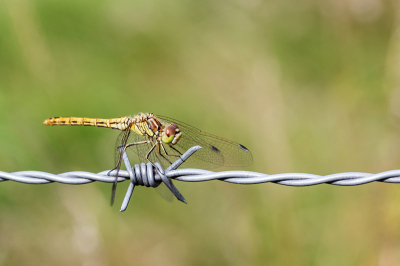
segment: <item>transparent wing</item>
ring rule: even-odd
[[[222,138],[202,131],[201,130],[178,120],[162,116],[158,116],[165,124],[173,123],[177,124],[182,133],[182,137],[175,145],[171,146],[164,144],[166,155],[161,147],[154,142],[130,146],[127,150],[128,158],[133,158],[132,152],[137,154],[140,162],[147,163],[146,156],[149,153],[149,159],[152,163],[159,162],[164,169],[165,169],[181,155],[190,148],[199,144],[202,148],[191,156],[181,167],[212,168],[220,166],[233,166],[237,167],[250,165],[252,162],[252,154],[248,149],[239,143]],[[116,145],[116,164],[120,157],[120,147],[129,144],[142,142],[148,140],[146,136],[139,135],[134,132],[123,131],[118,137]]]
[[[164,122],[177,124],[182,133],[182,136],[178,143],[170,147],[166,147],[167,151],[173,154],[178,154],[172,149],[174,148],[181,153],[183,153],[192,146],[199,145],[203,147],[190,157],[182,166],[187,167],[192,164],[199,164],[206,168],[211,168],[219,165],[222,166],[246,166],[252,164],[252,154],[247,148],[240,144],[202,131],[199,129],[177,120],[162,116],[157,116]]]

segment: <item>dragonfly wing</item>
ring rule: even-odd
[[[188,132],[184,132],[181,139],[175,145],[171,146],[164,144],[165,149],[168,154],[171,155],[179,156],[186,152],[190,148],[197,145],[199,145],[203,148],[197,151],[182,164],[182,167],[188,168],[190,167],[211,169],[219,166],[224,165],[224,159],[223,155],[213,150],[208,150],[210,146],[205,142],[198,139],[193,138]],[[173,160],[177,159],[177,157],[168,156],[168,158],[174,158]]]
[[[200,132],[199,134],[203,140],[209,144],[210,149],[214,151],[215,148],[223,154],[224,158],[224,166],[233,166],[237,167],[242,166],[247,166],[251,164],[253,160],[251,152],[243,145],[236,142],[225,139],[205,132]]]
[[[196,152],[188,161],[193,159],[200,160],[209,164],[224,166],[246,166],[252,164],[252,155],[250,151],[242,145],[238,143],[204,132],[199,129],[177,120],[162,116],[157,116],[167,123],[176,123],[182,132],[182,138],[172,147],[177,149],[182,153],[192,146],[198,145],[202,146],[202,149]],[[186,162],[184,166],[187,166]]]
[[[123,163],[119,161],[122,160],[121,153],[121,149],[123,149],[130,134],[129,130],[124,130],[126,131],[122,131],[118,136],[115,146],[114,155],[115,153],[115,163],[116,167],[118,167],[118,163]]]
[[[157,187],[155,188],[156,192],[163,198],[167,201],[172,203],[175,197],[174,195],[168,188],[164,183],[162,183]],[[171,181],[172,183],[172,180]]]

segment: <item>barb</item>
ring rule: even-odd
[[[117,181],[120,182],[130,180],[130,184],[120,211],[124,211],[128,205],[132,193],[135,186],[157,187],[162,182],[166,183],[174,195],[180,200],[186,203],[186,201],[169,179],[187,182],[201,182],[215,180],[238,184],[246,184],[275,183],[288,186],[309,186],[321,184],[326,184],[344,186],[352,186],[370,183],[375,181],[389,183],[400,183],[400,170],[393,170],[375,174],[358,172],[354,172],[338,173],[324,176],[304,173],[288,173],[271,175],[248,171],[233,171],[215,172],[199,169],[177,169],[179,166],[201,147],[195,146],[190,149],[165,171],[156,162],[157,170],[151,163],[136,165],[132,168],[129,163],[127,156],[123,156],[128,171],[120,170]],[[24,171],[9,173],[0,171],[0,182],[7,180],[30,184],[43,184],[55,182],[66,184],[78,185],[91,183],[96,181],[100,182],[113,183],[115,178],[113,171],[106,170],[96,174],[94,173],[80,171],[68,172],[56,175],[44,172],[36,171]]]
[[[122,204],[120,211],[125,211],[127,207],[134,189],[135,185],[143,185],[149,187],[155,187],[159,186],[162,181],[173,194],[177,199],[184,203],[187,203],[183,196],[179,191],[173,184],[171,180],[167,177],[164,171],[159,163],[155,163],[156,169],[153,170],[153,165],[150,163],[146,164],[142,163],[139,170],[139,165],[135,165],[135,172],[133,172],[133,169],[130,164],[129,159],[125,151],[123,155],[123,160],[130,178],[131,182],[128,188]],[[189,149],[181,156],[171,166],[167,168],[167,171],[175,170],[186,160],[194,153],[202,147],[200,146],[194,146]],[[162,180],[156,180],[155,174],[158,174],[158,177]]]

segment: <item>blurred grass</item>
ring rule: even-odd
[[[38,170],[55,173],[78,170],[96,172],[113,168],[113,148],[118,132],[98,128],[44,127],[41,122],[51,116],[79,116],[109,118],[148,112],[174,117],[207,131],[242,143],[254,153],[254,164],[246,169],[266,173],[299,172],[326,174],[348,171],[375,172],[398,169],[400,140],[399,133],[399,70],[400,63],[399,8],[398,3],[378,0],[360,1],[200,1],[82,1],[16,0],[0,2],[0,167],[4,171]],[[337,187],[325,185],[302,188],[294,188],[275,185],[240,186],[218,182],[191,184],[177,183],[189,204],[167,203],[149,189],[137,187],[127,213],[118,213],[118,206],[108,207],[111,187],[107,184],[72,186],[53,184],[38,186],[4,182],[0,185],[0,265],[102,265],[119,264],[154,265],[397,265],[400,261],[399,193],[397,185],[375,183],[357,187]],[[127,183],[118,187],[116,203],[121,203]]]

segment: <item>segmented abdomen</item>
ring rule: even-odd
[[[43,122],[44,125],[75,125],[92,126],[110,128],[120,130],[124,130],[130,126],[130,117],[124,117],[109,119],[92,118],[80,117],[54,117],[48,119]]]

